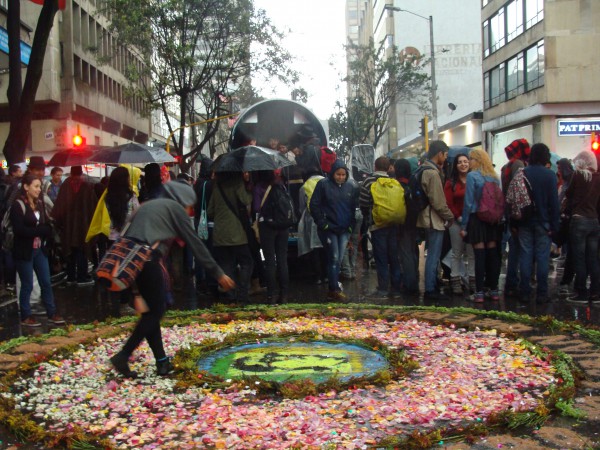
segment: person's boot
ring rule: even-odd
[[[161,360],[158,360],[156,363],[157,371],[157,375],[161,376],[165,376],[167,375],[174,370],[174,367],[169,357],[166,357]]]
[[[468,282],[469,284],[469,290],[471,294],[472,294],[476,293],[477,289],[476,288],[476,280],[474,276],[469,276]]]
[[[451,285],[452,293],[453,295],[462,296],[463,294],[463,290],[462,288],[461,277],[459,276],[455,277],[451,277]]]
[[[260,280],[257,278],[255,278],[251,280],[251,284],[249,292],[249,295],[257,295],[262,293],[266,291],[266,288],[265,288],[260,285]]]
[[[136,379],[138,376],[137,372],[130,370],[128,363],[128,358],[120,354],[119,352],[112,357],[111,356],[110,361],[116,371],[120,374],[125,378]]]

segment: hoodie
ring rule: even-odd
[[[319,181],[316,186],[310,201],[310,212],[319,230],[329,230],[337,234],[340,234],[351,231],[355,225],[355,211],[358,206],[358,198],[356,194],[356,189],[347,181],[349,177],[349,172],[346,166],[342,160],[338,159],[334,163],[327,177]],[[346,181],[339,185],[334,178],[334,174],[339,169],[344,169],[346,173]]]
[[[187,244],[195,257],[206,270],[217,280],[224,272],[217,264],[194,230],[189,216],[184,207],[194,205],[196,197],[192,188],[185,183],[175,181],[164,184],[164,192],[163,197],[145,202],[136,211],[124,236],[138,240],[151,245],[158,241],[162,243],[158,248],[164,255],[173,238],[179,238]]]

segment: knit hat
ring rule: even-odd
[[[433,140],[435,141],[431,141],[429,145],[429,149],[427,153],[427,158],[430,159],[434,158],[437,154],[444,152],[448,152],[449,151],[449,147],[448,146],[444,141],[440,140]]]
[[[190,206],[195,204],[197,200],[196,195],[192,187],[188,183],[180,181],[172,181],[164,184],[163,185],[164,192],[166,197],[176,201],[185,207]]]
[[[584,170],[597,171],[598,167],[596,158],[593,152],[589,150],[584,150],[577,154],[573,160],[573,165],[576,170]]]
[[[515,160],[521,160],[527,162],[531,151],[530,146],[527,140],[523,138],[515,140],[505,147],[505,152],[508,159],[512,161]]]

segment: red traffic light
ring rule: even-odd
[[[600,136],[598,135],[594,132],[592,132],[591,137],[591,150],[595,153],[599,152],[600,150]]]
[[[72,141],[74,147],[80,147],[85,145],[86,139],[80,135],[78,134],[76,135],[74,135]]]

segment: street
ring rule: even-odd
[[[420,305],[429,306],[462,307],[490,310],[509,311],[536,316],[548,315],[564,321],[578,321],[583,324],[600,325],[600,305],[571,304],[558,296],[556,285],[561,273],[560,268],[551,270],[549,282],[552,303],[538,305],[533,301],[528,305],[519,303],[514,299],[501,298],[499,302],[486,301],[481,304],[472,303],[466,298],[453,297],[449,300],[435,304],[426,300],[408,297],[399,299],[379,298],[369,298],[368,294],[376,289],[376,274],[374,268],[365,269],[359,257],[357,276],[356,280],[343,280],[343,287],[349,302],[368,304]],[[81,324],[97,321],[102,321],[109,317],[119,317],[119,306],[116,301],[112,301],[95,286],[83,287],[60,285],[54,289],[58,312],[70,324]],[[326,285],[317,285],[309,271],[310,263],[302,259],[290,259],[290,288],[289,303],[324,303],[327,290]],[[5,340],[25,335],[39,335],[48,332],[57,326],[48,324],[44,316],[35,316],[42,322],[42,326],[37,328],[22,328],[18,319],[17,298],[4,300],[0,305],[0,340]],[[185,310],[208,308],[214,300],[207,294],[197,294],[192,275],[182,274],[180,268],[175,266],[174,294],[175,300],[174,309]],[[266,296],[262,294],[249,297],[252,305],[266,302]],[[423,257],[420,266],[422,284],[423,280]],[[504,282],[504,275],[500,276],[500,288]],[[560,262],[556,261],[553,266],[560,266]]]

